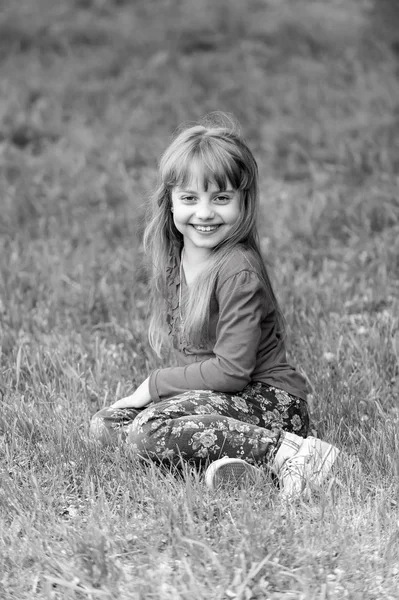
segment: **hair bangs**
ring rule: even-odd
[[[175,187],[184,188],[193,180],[201,184],[206,192],[210,184],[215,184],[220,191],[224,191],[230,186],[238,190],[246,190],[251,184],[254,177],[249,171],[245,161],[228,147],[226,143],[213,137],[203,137],[190,147],[182,147],[165,161],[162,166],[161,173],[162,180],[165,186],[170,189]]]
[[[207,190],[209,184],[213,182],[220,191],[225,191],[230,185],[235,189],[239,189],[240,175],[232,155],[224,148],[220,145],[219,141],[209,137],[204,139],[200,147],[199,159],[201,163],[200,166],[202,168],[204,189]]]

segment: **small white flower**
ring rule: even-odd
[[[329,363],[334,362],[335,362],[336,358],[334,353],[326,351],[326,352],[323,353],[323,357],[325,361]]]

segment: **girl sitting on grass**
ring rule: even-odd
[[[168,464],[178,464],[182,459],[198,465],[209,465],[205,473],[205,482],[212,489],[224,482],[255,479],[269,470],[278,477],[282,494],[288,497],[298,496],[308,483],[319,485],[327,475],[338,453],[336,447],[313,437],[307,437],[309,426],[305,379],[287,362],[284,337],[284,322],[259,247],[256,225],[258,206],[258,171],[255,159],[235,126],[227,119],[191,127],[180,132],[163,154],[160,164],[160,184],[152,199],[151,214],[144,236],[145,247],[151,257],[153,314],[149,329],[150,344],[159,356],[166,341],[172,341],[178,365],[154,370],[134,393],[99,411],[91,421],[91,435],[105,445],[121,437],[137,455]]]

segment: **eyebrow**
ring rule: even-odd
[[[227,193],[231,193],[233,194],[237,191],[232,189],[227,189],[225,190],[219,190],[215,192],[212,193],[214,194]],[[183,190],[178,189],[178,193],[182,193],[191,194],[195,195],[198,194],[198,191],[190,190]]]

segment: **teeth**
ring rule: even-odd
[[[206,226],[194,225],[194,228],[197,230],[205,232],[209,232],[217,229],[218,227],[217,225],[213,226]]]

